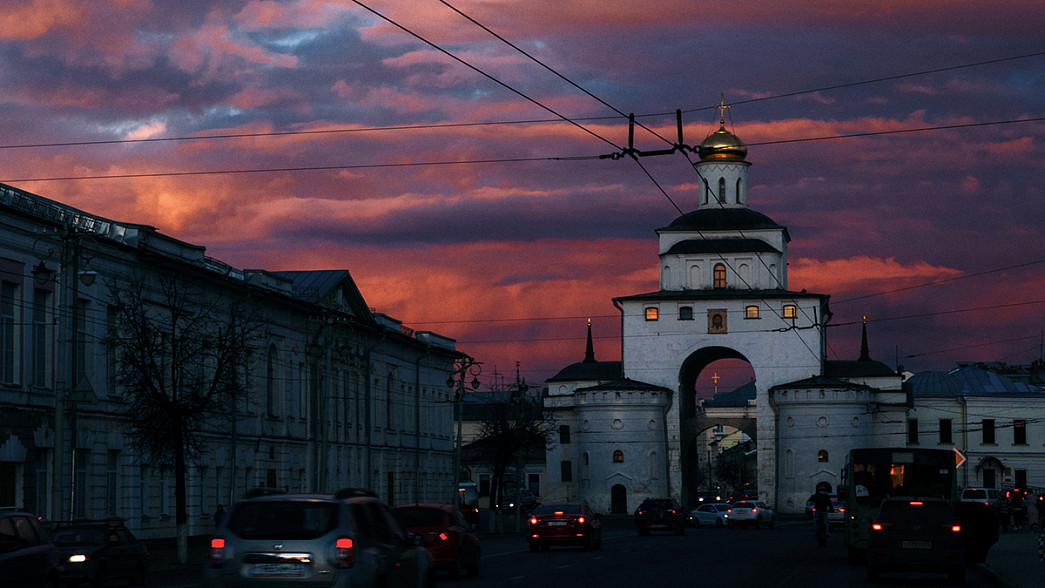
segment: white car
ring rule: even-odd
[[[711,503],[707,504],[703,504],[691,511],[691,518],[693,526],[698,527],[707,525],[721,528],[726,526],[729,518],[730,505],[726,503]]]
[[[775,513],[763,501],[742,501],[733,502],[729,513],[729,518],[726,523],[728,528],[733,528],[737,526],[742,526],[753,527],[757,529],[762,527],[775,528]]]

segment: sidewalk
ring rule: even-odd
[[[1045,561],[1038,556],[1038,532],[1021,531],[1000,534],[998,542],[990,549],[985,564],[979,564],[986,572],[994,577],[1000,585],[1006,588],[1038,588],[1042,586],[1045,573]]]

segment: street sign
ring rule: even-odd
[[[966,461],[966,457],[962,451],[956,448],[953,448],[953,452],[955,453],[956,469],[961,467]]]

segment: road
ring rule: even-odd
[[[588,552],[575,548],[554,548],[546,552],[530,553],[522,536],[491,536],[483,538],[482,574],[477,578],[467,577],[456,580],[440,578],[440,586],[515,588],[560,588],[564,586],[584,586],[646,588],[701,586],[780,588],[859,587],[868,586],[865,567],[849,564],[840,533],[833,534],[827,547],[816,548],[809,521],[782,522],[776,529],[734,530],[708,528],[690,529],[682,536],[659,533],[640,538],[628,519],[606,519],[604,523],[603,549]],[[886,576],[882,585],[892,588],[948,585],[943,575],[926,574],[905,576]],[[199,585],[199,573],[190,577],[170,575],[150,579],[150,585],[177,588]],[[970,588],[996,587],[992,579],[976,566],[969,566],[966,586]]]

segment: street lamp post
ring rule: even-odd
[[[64,457],[67,402],[73,403],[73,395],[80,373],[81,363],[85,358],[78,353],[79,331],[79,285],[92,286],[97,276],[96,272],[83,270],[80,262],[89,263],[94,255],[91,247],[84,247],[83,240],[94,240],[87,234],[66,223],[54,234],[39,238],[34,245],[34,253],[40,261],[32,272],[37,286],[44,286],[57,276],[61,277],[58,308],[64,308],[65,320],[59,321],[61,335],[58,339],[64,343],[61,358],[66,370],[54,370],[59,375],[55,382],[54,439],[52,460],[51,517],[59,521],[64,514]],[[75,517],[76,492],[84,490],[76,485],[76,438],[74,405],[73,410],[73,427],[71,433],[71,464],[69,518]],[[45,263],[57,252],[58,272],[48,269]],[[60,241],[56,249],[49,239],[53,237]],[[59,379],[64,374],[66,381]]]
[[[463,425],[462,404],[465,391],[465,379],[468,374],[472,375],[471,387],[476,390],[480,383],[478,377],[482,370],[481,363],[466,355],[455,361],[453,372],[447,382],[449,387],[454,388],[456,375],[457,388],[454,398],[455,417],[457,428],[454,457],[453,474],[454,479],[451,490],[453,498],[451,503],[460,506],[458,487],[460,481],[461,459],[463,440]]]

